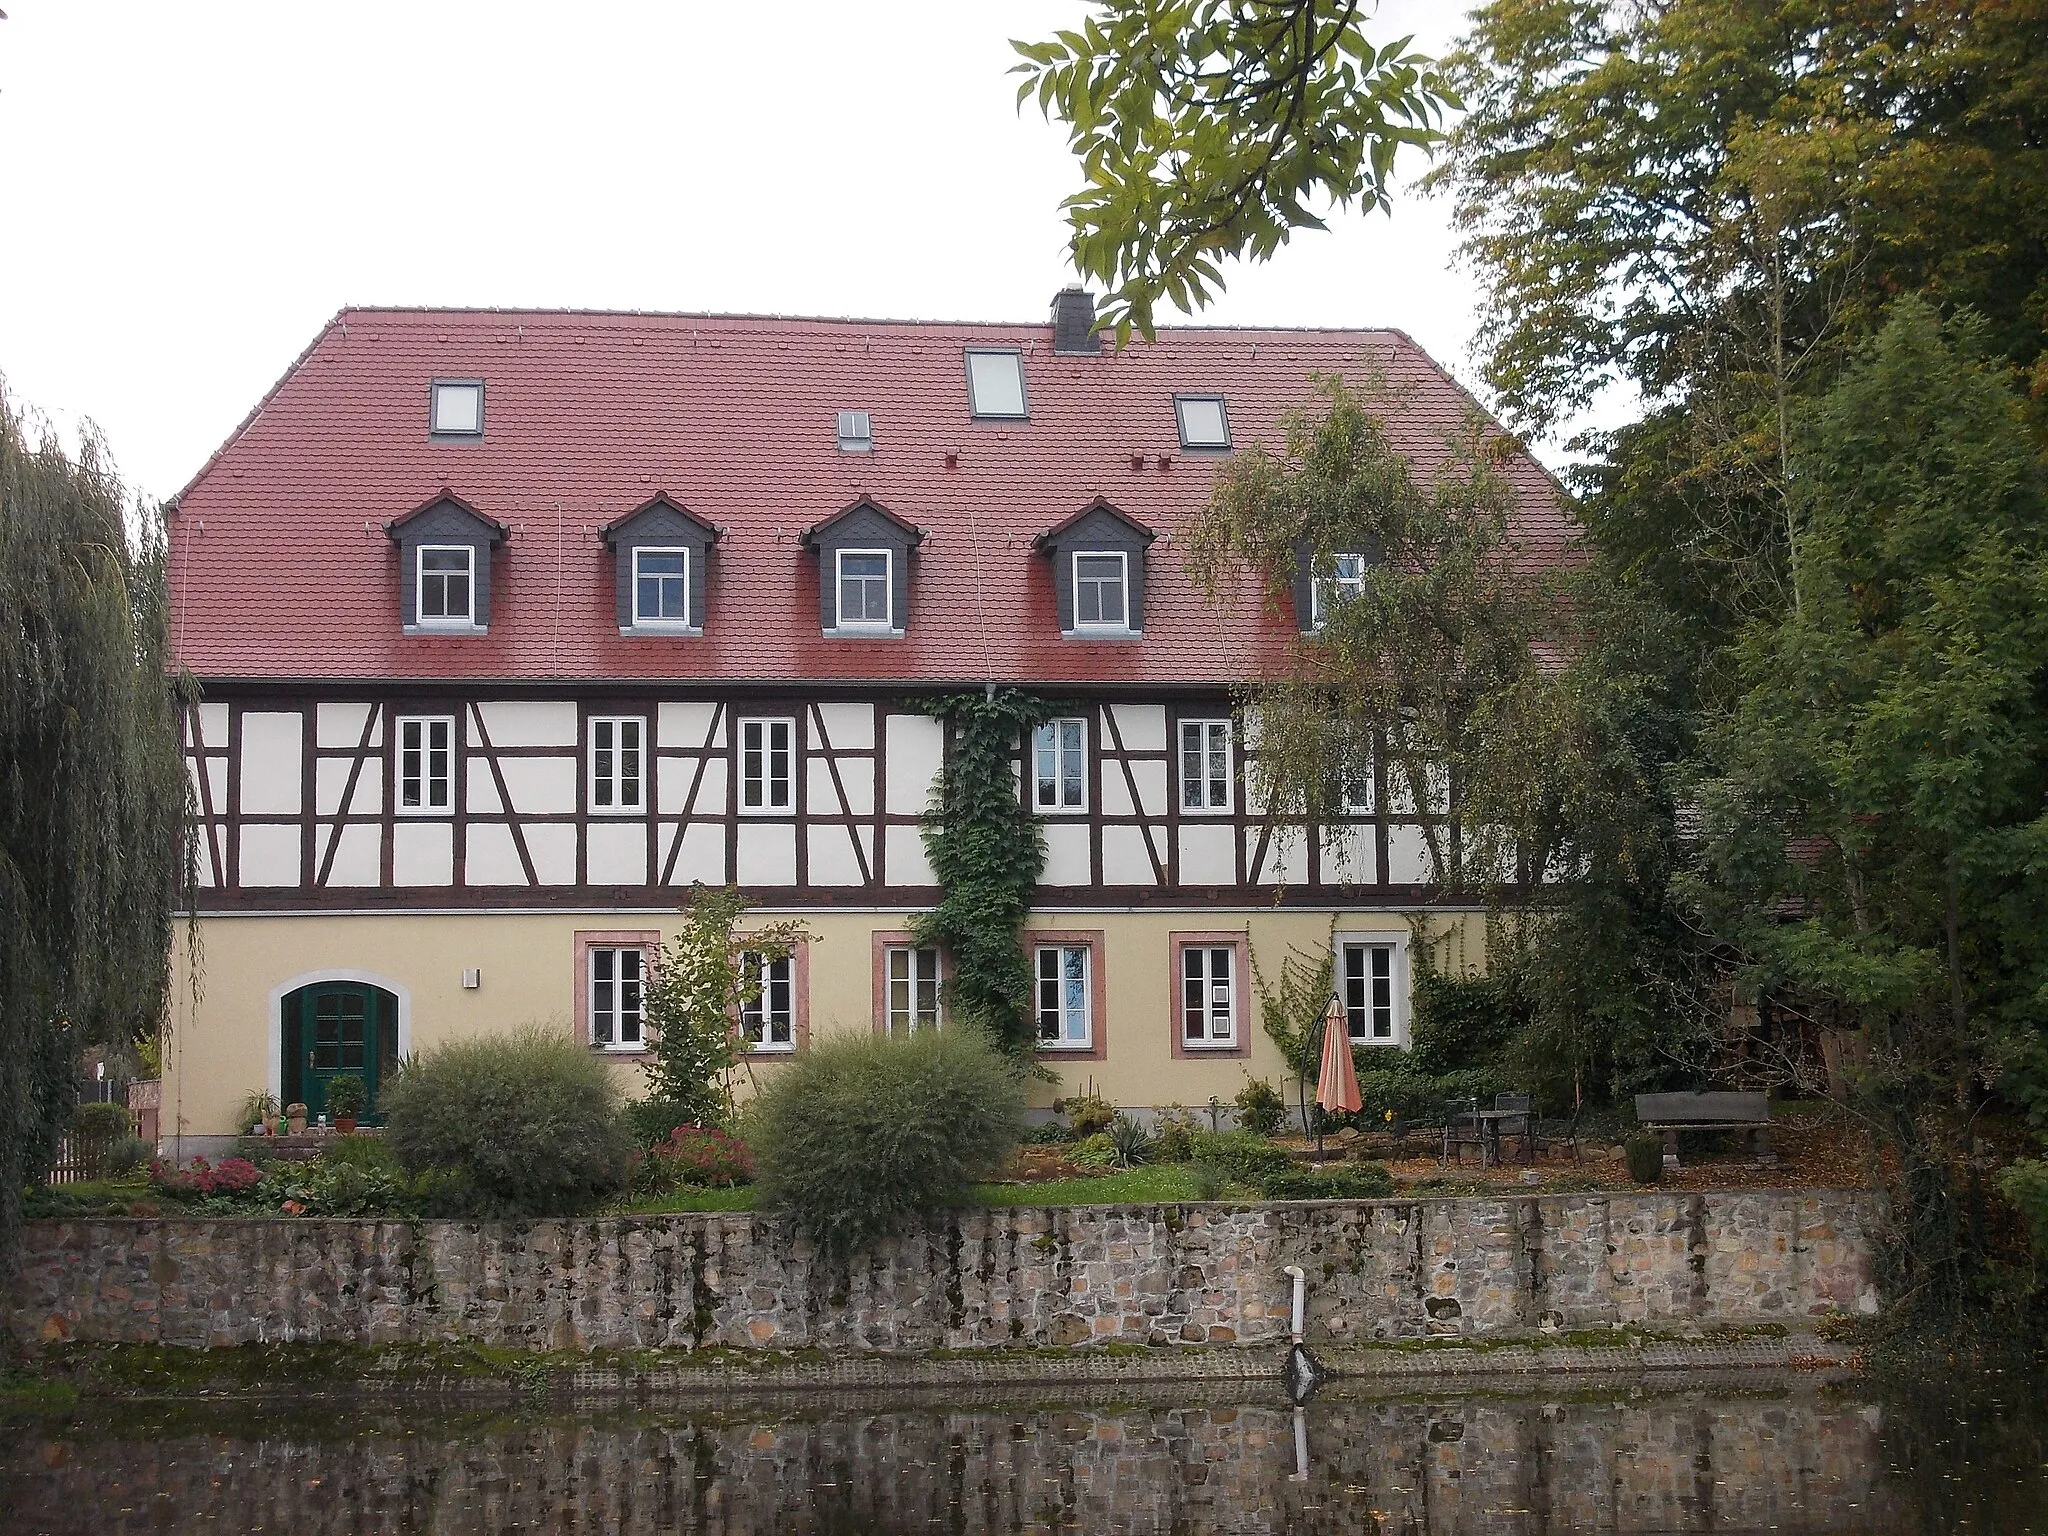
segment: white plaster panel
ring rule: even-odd
[[[1115,723],[1125,749],[1131,751],[1163,751],[1167,744],[1165,707],[1160,705],[1116,704],[1108,707],[1114,712]],[[1105,730],[1105,740],[1111,739]]]
[[[808,863],[808,884],[815,886],[856,886],[864,883],[851,829],[844,826],[813,825],[807,839]]]
[[[1421,828],[1412,824],[1390,824],[1387,830],[1387,881],[1392,884],[1428,884],[1434,882],[1434,872],[1425,836]]]
[[[244,712],[241,724],[241,815],[296,815],[301,810],[303,751],[303,717],[298,711],[284,712]]]
[[[1098,802],[1104,815],[1112,817],[1126,817],[1138,814],[1121,764],[1105,758],[1101,762]]]
[[[1157,884],[1151,859],[1147,851],[1144,828],[1129,826],[1105,826],[1102,840],[1103,884],[1117,886],[1151,886]]]
[[[1161,761],[1141,761],[1130,764],[1138,790],[1141,813],[1150,817],[1165,817],[1167,810],[1167,765]]]
[[[874,706],[862,703],[825,703],[817,706],[823,727],[835,751],[870,750],[874,744]]]
[[[499,701],[475,705],[494,748],[521,747],[575,747],[578,740],[578,712],[574,702],[544,701]]]
[[[892,714],[886,719],[886,807],[891,814],[922,815],[929,807],[932,788],[943,764],[943,728],[939,721],[923,716]],[[909,883],[891,879],[893,884]]]
[[[875,814],[874,760],[870,757],[841,757],[838,762],[840,777],[852,816],[866,816]]]
[[[315,761],[316,780],[315,811],[321,816],[374,814],[381,810],[381,765],[365,761],[358,775],[355,792],[350,797],[352,804],[344,805],[343,796],[348,790],[350,776],[356,765],[354,759],[322,758]]]
[[[688,803],[691,785],[701,766],[702,781],[698,788],[695,809],[699,815],[722,815],[725,809],[726,760],[722,756],[697,759],[657,759],[657,810],[662,813],[681,814]]]
[[[299,885],[301,880],[301,835],[298,826],[243,825],[240,838],[240,884],[245,887],[282,887]]]
[[[1237,884],[1235,829],[1228,825],[1183,825],[1179,830],[1179,851],[1178,877],[1181,885],[1212,886]]]
[[[1084,823],[1046,821],[1042,825],[1046,856],[1041,882],[1051,886],[1084,886],[1091,883],[1092,875],[1089,827]]]
[[[447,822],[401,821],[393,829],[393,884],[399,886],[447,886],[453,884],[453,826]]]
[[[1292,885],[1306,882],[1308,874],[1308,845],[1305,831],[1298,827],[1275,827],[1268,841],[1263,865],[1256,884]],[[1257,847],[1258,829],[1249,827],[1245,831],[1247,867]]]
[[[839,795],[832,777],[831,766],[822,753],[813,753],[806,758],[807,795],[806,806],[813,815],[831,816],[840,814]]]
[[[528,882],[510,826],[504,823],[472,821],[468,826],[465,860],[465,881],[470,886],[526,886]]]
[[[681,851],[677,857],[671,881],[673,885],[687,886],[696,881],[720,886],[727,882],[727,861],[726,828],[721,822],[690,822],[683,831]]]
[[[707,702],[664,702],[657,705],[657,744],[664,747],[678,747],[696,750],[703,748],[716,706]],[[717,733],[710,744],[713,749],[724,746],[724,724],[721,719]]]
[[[612,823],[593,823],[587,830],[586,873],[589,884],[638,886],[648,883],[647,860],[647,834],[644,822],[635,820]]]
[[[199,889],[214,889],[217,883],[214,870],[212,846],[202,826],[194,829],[195,843],[194,855],[195,883]]]
[[[499,759],[499,765],[514,814],[524,815],[573,813],[576,808],[578,763],[573,756],[557,757],[513,758]]]
[[[736,867],[737,882],[743,886],[794,886],[797,882],[795,826],[791,823],[743,823],[738,827]]]
[[[341,826],[332,848],[326,884],[331,887],[375,887],[381,883],[381,827],[357,824]],[[328,853],[323,850],[321,858],[329,858]]]
[[[885,882],[891,886],[933,886],[939,883],[929,862],[923,842],[921,829],[909,826],[890,826],[885,829]]]
[[[224,703],[201,703],[198,708],[201,741],[204,746],[222,750],[228,745],[230,716],[229,706]]]
[[[467,761],[466,807],[469,815],[503,815],[504,811],[489,761],[479,756],[472,756]]]
[[[196,814],[209,804],[217,818],[226,810],[227,761],[223,758],[208,758],[199,760],[187,758],[187,765],[193,791],[193,809]],[[202,764],[205,775],[205,789],[211,799],[202,799],[200,779]]]
[[[343,703],[318,703],[315,718],[316,746],[329,749],[354,749],[362,743],[365,720],[372,714],[374,706],[367,703]],[[382,722],[380,717],[371,729],[369,746],[381,746]]]
[[[1378,884],[1379,878],[1375,829],[1371,823],[1349,823],[1320,828],[1321,881],[1326,884]]]
[[[544,823],[522,825],[522,834],[535,869],[536,880],[540,885],[563,886],[574,885],[576,873],[576,828],[573,824]]]
[[[1407,772],[1396,763],[1387,766],[1387,810],[1396,815],[1414,815],[1414,799]],[[1430,764],[1425,771],[1425,785],[1430,803],[1428,809],[1431,814],[1444,814],[1448,807],[1448,773],[1441,764]]]

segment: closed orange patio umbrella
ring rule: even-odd
[[[1316,1101],[1321,1107],[1332,1112],[1356,1112],[1362,1108],[1362,1096],[1355,1068],[1344,1012],[1338,1000],[1333,998],[1326,1013],[1322,1054]]]

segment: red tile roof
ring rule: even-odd
[[[1249,587],[1221,614],[1202,601],[1183,569],[1176,535],[1205,503],[1216,458],[1179,449],[1174,393],[1225,395],[1236,444],[1278,440],[1280,415],[1308,398],[1313,373],[1381,374],[1402,404],[1393,430],[1421,471],[1438,461],[1471,400],[1403,333],[1172,328],[1119,354],[1054,355],[1050,324],[944,324],[618,313],[346,309],[337,315],[181,496],[171,522],[174,648],[198,676],[318,679],[544,678],[1225,683],[1281,663],[1294,637],[1291,613],[1269,611]],[[719,528],[703,637],[622,638],[615,619],[614,569],[598,533],[661,492]],[[1099,496],[1164,536],[1151,548],[1142,642],[1087,642],[1060,638],[1050,568],[1032,540]],[[446,489],[511,532],[495,553],[487,636],[403,635],[396,550],[383,529]],[[915,558],[906,639],[827,639],[819,633],[818,569],[802,533],[864,496],[928,534]],[[971,421],[961,349],[986,344],[1024,349],[1030,420]],[[1555,557],[1571,532],[1555,482],[1520,452],[1506,466],[1523,502],[1522,534],[1541,557]],[[486,429],[479,439],[428,437],[428,386],[435,377],[486,379]],[[874,452],[840,453],[834,429],[842,408],[873,412]]]

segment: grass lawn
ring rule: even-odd
[[[641,1197],[608,1208],[607,1214],[626,1215],[650,1215],[679,1213],[753,1210],[756,1202],[756,1192],[750,1185],[727,1188],[707,1188],[685,1187],[664,1195]]]
[[[982,1184],[973,1188],[976,1205],[1001,1207],[1018,1206],[1179,1202],[1195,1198],[1191,1168],[1184,1165],[1146,1165],[1096,1176],[1023,1184]],[[665,1195],[640,1198],[611,1207],[610,1214],[637,1215],[754,1210],[757,1197],[752,1186],[726,1189],[684,1188]]]

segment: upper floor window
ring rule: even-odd
[[[835,552],[837,568],[837,627],[888,629],[892,626],[891,581],[892,552],[887,550],[840,549]]]
[[[756,814],[788,813],[794,810],[795,721],[789,717],[739,720],[740,808],[743,813]]]
[[[751,995],[741,1006],[742,1037],[750,1050],[761,1052],[787,1052],[795,1050],[794,1023],[795,1011],[793,959],[787,955],[776,957],[757,951],[742,951],[740,958],[741,975]]]
[[[1182,947],[1182,997],[1181,1016],[1183,1044],[1187,1046],[1228,1046],[1236,1043],[1236,1000],[1235,948],[1228,945],[1189,944]]]
[[[1365,940],[1339,941],[1338,968],[1348,1036],[1355,1042],[1396,1046],[1402,1042],[1397,989],[1399,955],[1396,943]]]
[[[922,1029],[935,1029],[941,1025],[939,951],[934,947],[889,947],[885,952],[886,976],[885,1032],[892,1036],[905,1036]]]
[[[475,624],[475,547],[470,545],[420,545],[417,551],[417,623],[423,626],[447,625],[467,627]]]
[[[1232,446],[1224,399],[1220,396],[1176,396],[1175,403],[1180,441],[1183,449],[1202,450],[1228,449]]]
[[[1087,1049],[1092,1043],[1093,1032],[1091,978],[1092,948],[1086,944],[1039,945],[1035,955],[1037,1025],[1040,1046],[1049,1049]]]
[[[1180,721],[1181,808],[1186,813],[1227,813],[1232,807],[1232,780],[1230,742],[1230,722],[1226,719]]]
[[[1064,717],[1041,723],[1033,733],[1033,806],[1041,812],[1070,812],[1087,810],[1085,734],[1086,720],[1076,717]]]
[[[982,350],[970,349],[966,353],[971,415],[977,418],[1025,418],[1027,413],[1022,357],[1016,349]]]
[[[1127,555],[1122,552],[1108,553],[1077,553],[1073,555],[1075,622],[1076,629],[1128,630],[1129,622]]]
[[[837,413],[836,444],[841,452],[871,452],[873,448],[872,415],[866,410],[845,410]]]
[[[590,807],[596,813],[636,813],[644,808],[644,719],[639,717],[601,717],[590,720]]]
[[[593,946],[588,950],[590,1043],[606,1049],[636,1051],[645,1047],[643,1000],[645,953],[641,947],[613,946]]]
[[[1316,579],[1314,586],[1314,608],[1313,623],[1318,628],[1327,622],[1329,614],[1335,605],[1362,596],[1368,560],[1362,553],[1339,553],[1333,557],[1329,573]]]
[[[454,720],[449,717],[401,717],[396,721],[397,753],[397,811],[406,814],[428,814],[452,810]]]
[[[1333,799],[1336,810],[1347,815],[1372,815],[1375,805],[1373,761],[1369,753],[1347,758],[1338,776]]]
[[[633,621],[635,625],[664,625],[689,626],[689,552],[687,548],[637,547],[632,550]]]
[[[478,436],[483,432],[484,384],[482,380],[435,380],[431,387],[430,430],[434,435],[463,436]]]

